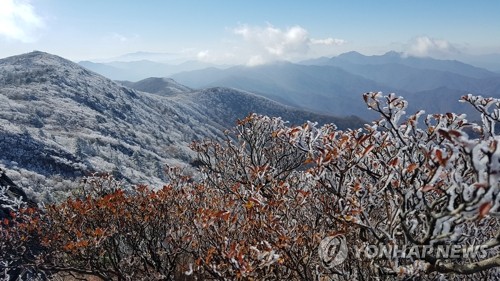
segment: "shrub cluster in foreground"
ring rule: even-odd
[[[223,141],[210,140],[193,143],[192,148],[197,152],[202,176],[198,180],[185,175],[177,168],[168,168],[169,183],[157,191],[141,186],[126,190],[110,177],[87,178],[77,196],[59,204],[46,206],[43,210],[21,207],[0,224],[0,276],[7,278],[16,274],[34,279],[52,276],[93,276],[105,280],[361,280],[373,278],[458,279],[486,279],[500,276],[500,220],[500,147],[494,127],[499,120],[500,100],[471,96],[462,97],[482,114],[482,123],[476,124],[466,121],[465,116],[452,113],[423,116],[423,112],[405,116],[406,101],[394,95],[383,96],[379,93],[368,93],[363,96],[369,108],[380,113],[382,118],[360,129],[341,131],[331,124],[319,128],[314,122],[291,128],[279,118],[251,115],[239,122]],[[370,246],[395,246],[416,248],[458,245],[457,255],[450,257],[435,254],[379,256],[359,255],[359,249]],[[330,257],[318,254],[318,248],[324,237],[345,237],[347,253],[345,262],[332,265]],[[464,255],[473,247],[480,247],[482,255]]]

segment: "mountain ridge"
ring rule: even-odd
[[[170,77],[184,84],[193,87],[227,86],[258,93],[281,102],[305,108],[312,111],[345,116],[355,113],[365,119],[378,118],[375,114],[367,111],[361,99],[362,93],[373,91],[389,93],[393,92],[415,102],[417,106],[429,112],[450,112],[461,107],[458,103],[459,97],[451,101],[445,98],[458,95],[450,95],[449,91],[464,92],[493,97],[500,97],[500,75],[495,73],[456,61],[426,58],[406,57],[400,53],[392,52],[377,56],[365,56],[356,52],[352,52],[328,59],[322,58],[316,61],[309,61],[302,64],[271,64],[246,68],[242,67],[223,70],[199,70],[175,74]],[[476,112],[466,109],[467,114],[472,114],[474,118],[478,118]],[[422,93],[427,97],[422,100],[418,98]],[[434,98],[435,102],[428,99],[429,95]],[[434,104],[440,104],[441,108],[436,108]],[[446,94],[442,95],[442,89]]]
[[[193,89],[183,85],[170,78],[151,77],[136,82],[124,81],[116,81],[130,88],[140,91],[162,95],[166,95],[166,96],[184,93],[193,91]]]
[[[390,51],[382,55],[378,55],[366,56],[357,52],[350,52],[342,54],[338,56],[329,58],[327,61],[319,61],[315,63],[314,61],[304,62],[310,65],[312,64],[321,65],[332,65],[341,67],[343,64],[348,63],[362,65],[373,65],[396,64],[404,65],[415,68],[427,70],[438,70],[451,72],[462,75],[475,78],[483,78],[498,77],[497,73],[455,60],[442,60],[429,57],[419,57],[404,55],[406,54],[393,51]]]
[[[223,70],[217,70],[211,69],[207,71],[201,70],[181,73],[170,76],[175,80],[194,88],[199,88],[219,86],[235,88],[258,93],[269,98],[295,106],[299,106],[303,109],[325,114],[348,116],[354,112],[362,118],[367,119],[377,117],[374,113],[369,111],[363,103],[362,94],[369,91],[382,91],[389,92],[395,89],[365,78],[359,75],[355,75],[335,66],[307,66],[289,63],[285,64],[281,63],[249,67],[235,67]]]

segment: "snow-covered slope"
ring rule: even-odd
[[[357,128],[363,126],[366,122],[355,116],[347,117],[337,117],[315,113],[288,106],[282,104],[264,97],[248,92],[231,88],[217,87],[204,89],[199,91],[188,92],[171,98],[174,100],[183,100],[182,104],[191,105],[196,108],[203,111],[205,115],[215,120],[224,126],[232,126],[235,124],[234,120],[241,119],[251,112],[269,116],[280,117],[284,120],[288,121],[291,125],[301,125],[308,120],[318,122],[319,124],[332,123],[336,124],[340,129],[353,128]]]
[[[226,126],[235,124],[236,118],[242,118],[250,112],[279,115],[296,123],[312,120],[341,123],[346,120],[317,115],[287,107],[255,95],[230,89],[218,88],[197,91],[177,86],[175,95],[142,92],[128,88],[60,57],[40,52],[33,52],[0,60],[0,167],[6,168],[8,176],[29,192],[41,194],[49,199],[58,190],[63,190],[72,186],[77,178],[91,172],[111,172],[117,177],[134,183],[161,184],[165,180],[163,170],[166,164],[187,164],[193,159],[188,144],[194,140],[210,137],[218,137]]]
[[[199,120],[190,116],[193,109],[175,101],[166,102],[158,95],[143,93],[132,90],[59,57],[41,52],[34,52],[0,60],[0,161],[6,168],[24,171],[29,177],[13,175],[13,180],[20,179],[24,185],[46,182],[47,178],[72,179],[90,172],[112,172],[118,177],[134,182],[160,183],[163,179],[163,168],[166,163],[186,162],[190,160],[188,144],[198,138],[216,136],[222,126],[203,124]]]

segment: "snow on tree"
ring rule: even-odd
[[[483,114],[480,125],[468,121],[465,116],[452,113],[424,115],[422,111],[406,116],[407,101],[393,94],[365,93],[364,98],[369,108],[379,113],[381,118],[362,128],[342,131],[332,124],[321,126],[311,122],[291,127],[281,119],[252,114],[227,133],[224,141],[208,140],[195,142],[190,146],[197,154],[201,175],[192,178],[177,168],[167,168],[168,184],[156,191],[143,187],[125,190],[108,178],[89,179],[90,190],[59,204],[49,205],[44,213],[22,209],[14,226],[0,228],[4,247],[28,250],[26,237],[41,237],[43,251],[21,265],[45,273],[94,275],[103,279],[174,280],[182,278],[228,280],[361,280],[367,278],[389,278],[446,279],[453,280],[498,278],[500,262],[499,192],[500,152],[495,126],[499,119],[500,100],[467,95],[462,99]],[[325,251],[318,251],[325,238],[340,236],[345,240],[345,261],[332,266],[325,261]],[[369,255],[362,250],[397,246],[397,252]],[[436,249],[451,249],[453,255],[446,255]]]

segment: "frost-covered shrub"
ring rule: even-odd
[[[425,115],[421,111],[406,116],[407,101],[392,94],[368,93],[363,96],[369,108],[381,114],[381,118],[359,129],[340,131],[332,124],[320,127],[313,123],[290,127],[281,119],[251,114],[226,133],[226,139],[194,142],[191,147],[197,153],[201,176],[193,178],[174,168],[167,169],[168,184],[156,192],[143,186],[131,190],[107,177],[88,180],[81,191],[62,203],[47,206],[45,213],[24,209],[15,225],[1,228],[4,248],[27,249],[25,237],[41,237],[42,251],[37,253],[35,261],[40,272],[78,273],[97,276],[103,279],[168,280],[187,278],[226,280],[280,280],[445,279],[498,279],[500,262],[500,195],[500,148],[495,130],[499,118],[500,100],[469,96],[462,98],[482,113],[482,124],[472,124],[465,116],[452,113]],[[342,237],[342,247],[323,247],[336,237]],[[33,260],[22,260],[16,264],[32,268]],[[342,261],[336,263],[334,250],[342,252]],[[383,247],[391,252],[372,252]],[[1,262],[11,262],[3,255]]]
[[[466,120],[466,116],[452,113],[425,115],[423,110],[406,116],[407,101],[392,94],[384,97],[381,93],[366,93],[364,97],[368,107],[381,115],[381,119],[356,130],[339,131],[333,124],[320,127],[313,123],[307,123],[302,126],[288,127],[279,119],[253,115],[242,121],[225,143],[203,142],[194,145],[206,175],[207,184],[220,191],[221,205],[209,208],[215,222],[222,223],[221,227],[205,228],[206,241],[218,241],[219,248],[213,249],[208,242],[204,254],[219,255],[202,264],[213,276],[266,278],[314,280],[333,277],[351,279],[395,277],[464,279],[463,273],[473,279],[498,277],[500,262],[500,147],[494,129],[500,117],[500,100],[470,96],[463,97],[461,101],[469,103],[482,114],[482,124],[473,124]],[[317,256],[318,239],[342,234],[346,242],[346,261],[333,267],[324,264],[324,256]],[[369,256],[366,250],[371,247],[400,250],[394,254]],[[253,257],[258,252],[266,262],[266,270],[261,271]],[[225,252],[226,247],[236,249],[232,256]]]

